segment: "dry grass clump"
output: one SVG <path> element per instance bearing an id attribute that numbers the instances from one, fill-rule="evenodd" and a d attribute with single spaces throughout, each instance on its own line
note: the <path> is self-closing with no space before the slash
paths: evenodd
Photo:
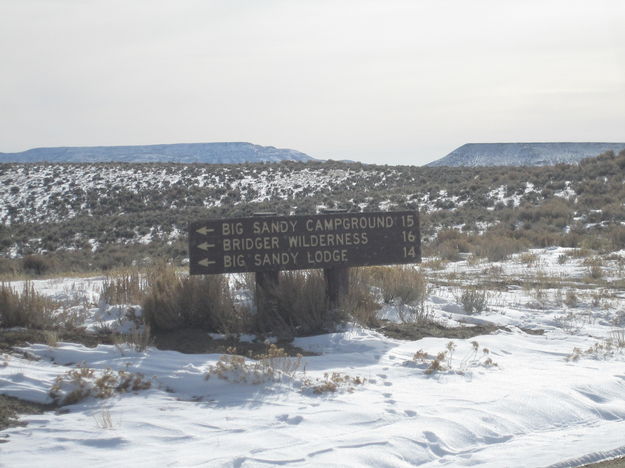
<path id="1" fill-rule="evenodd" d="M 427 268 L 433 270 L 444 270 L 447 266 L 448 262 L 446 260 L 438 258 L 433 258 L 421 263 L 422 268 Z"/>
<path id="2" fill-rule="evenodd" d="M 582 313 L 570 310 L 565 314 L 555 316 L 553 320 L 555 325 L 561 328 L 564 332 L 574 334 L 579 333 L 583 326 L 585 322 L 591 323 L 592 318 L 591 314 L 584 317 Z"/>
<path id="3" fill-rule="evenodd" d="M 0 283 L 0 326 L 8 328 L 18 326 L 30 328 L 54 328 L 56 324 L 53 312 L 56 308 L 56 304 L 48 298 L 37 293 L 31 282 L 25 282 L 21 294 L 8 284 L 4 283 Z"/>
<path id="4" fill-rule="evenodd" d="M 454 362 L 454 356 L 457 346 L 453 341 L 449 341 L 444 351 L 439 352 L 436 356 L 432 356 L 421 349 L 416 352 L 411 360 L 404 362 L 405 366 L 422 368 L 426 375 L 445 372 L 463 375 L 471 367 L 497 367 L 498 365 L 491 359 L 489 348 L 482 348 L 480 354 L 480 347 L 477 341 L 471 341 L 471 349 L 458 363 Z"/>
<path id="5" fill-rule="evenodd" d="M 146 290 L 145 282 L 137 269 L 122 270 L 113 275 L 107 277 L 103 285 L 100 300 L 110 305 L 121 304 L 137 304 L 141 303 L 145 296 Z"/>
<path id="6" fill-rule="evenodd" d="M 535 253 L 526 252 L 519 255 L 518 260 L 520 263 L 524 264 L 529 267 L 534 266 L 538 263 L 540 259 L 539 255 Z"/>
<path id="7" fill-rule="evenodd" d="M 325 281 L 321 270 L 312 270 L 310 271 L 290 271 L 284 272 L 280 275 L 278 284 L 270 286 L 264 297 L 264 306 L 256 315 L 254 329 L 263 333 L 272 333 L 278 336 L 288 337 L 306 335 L 330 331 L 345 318 L 341 310 L 330 310 L 326 301 Z"/>
<path id="8" fill-rule="evenodd" d="M 469 253 L 471 248 L 470 240 L 468 235 L 455 229 L 444 229 L 439 231 L 436 238 L 431 247 L 435 256 L 443 260 L 454 262 L 462 260 L 462 253 Z"/>
<path id="9" fill-rule="evenodd" d="M 566 293 L 565 297 L 563 302 L 567 307 L 574 308 L 578 306 L 579 302 L 578 296 L 574 290 L 568 290 Z"/>
<path id="10" fill-rule="evenodd" d="M 625 327 L 625 310 L 618 310 L 612 319 L 612 323 L 614 326 L 621 327 Z"/>
<path id="11" fill-rule="evenodd" d="M 349 394 L 355 391 L 356 386 L 360 386 L 366 384 L 366 379 L 359 377 L 360 376 L 353 377 L 347 374 L 336 372 L 329 373 L 324 373 L 323 378 L 315 378 L 317 379 L 306 378 L 302 381 L 301 386 L 303 392 L 307 392 L 309 391 L 316 395 L 319 395 L 327 393 L 334 393 L 338 391 L 347 391 Z"/>
<path id="12" fill-rule="evenodd" d="M 267 353 L 257 356 L 257 360 L 247 359 L 243 356 L 237 355 L 222 355 L 214 366 L 209 366 L 208 370 L 204 376 L 206 380 L 213 376 L 234 383 L 242 383 L 258 385 L 270 382 L 282 381 L 284 378 L 293 379 L 301 365 L 302 355 L 298 354 L 294 358 L 290 357 L 284 349 L 280 348 L 273 344 L 268 347 Z"/>
<path id="13" fill-rule="evenodd" d="M 113 334 L 112 341 L 122 356 L 124 353 L 124 345 L 130 347 L 133 351 L 142 352 L 154 344 L 154 339 L 152 336 L 150 326 L 145 324 L 135 327 L 131 333 L 117 334 Z"/>
<path id="14" fill-rule="evenodd" d="M 299 388 L 302 393 L 312 393 L 316 395 L 341 391 L 353 392 L 356 386 L 364 384 L 366 380 L 360 377 L 354 377 L 338 372 L 324 373 L 323 378 L 312 378 L 298 375 L 302 364 L 302 355 L 298 354 L 294 357 L 290 357 L 285 350 L 272 344 L 268 348 L 266 353 L 258 356 L 254 359 L 232 354 L 222 355 L 214 366 L 210 365 L 204 377 L 206 381 L 214 377 L 233 383 L 259 385 L 276 382 L 288 382 Z"/>
<path id="15" fill-rule="evenodd" d="M 210 275 L 197 277 L 178 275 L 173 266 L 162 264 L 149 271 L 146 280 L 146 294 L 142 304 L 145 322 L 154 330 L 172 330 L 184 328 L 198 328 L 210 331 L 227 333 L 238 332 L 244 319 L 241 310 L 235 308 L 230 288 L 224 276 L 218 275 Z"/>
<path id="16" fill-rule="evenodd" d="M 102 398 L 108 398 L 116 394 L 149 389 L 153 382 L 140 373 L 136 373 L 125 370 L 114 371 L 110 369 L 100 372 L 88 367 L 80 366 L 57 377 L 49 393 L 57 405 L 68 405 L 77 403 L 89 397 Z"/>
<path id="17" fill-rule="evenodd" d="M 349 292 L 342 305 L 344 313 L 358 323 L 367 327 L 374 327 L 379 325 L 377 314 L 380 307 L 372 291 L 370 273 L 367 268 L 352 268 L 350 272 Z"/>
<path id="18" fill-rule="evenodd" d="M 570 355 L 565 358 L 566 360 L 575 362 L 580 360 L 582 358 L 601 359 L 606 360 L 614 357 L 618 354 L 622 354 L 625 349 L 625 329 L 621 329 L 619 330 L 614 330 L 610 333 L 609 337 L 597 342 L 585 350 L 578 347 L 575 347 Z"/>
<path id="19" fill-rule="evenodd" d="M 109 430 L 114 428 L 114 423 L 109 409 L 105 409 L 98 413 L 93 416 L 97 427 L 101 429 L 107 429 Z"/>
<path id="20" fill-rule="evenodd" d="M 578 259 L 591 257 L 594 253 L 594 251 L 590 249 L 586 248 L 577 248 L 567 251 L 566 254 L 567 256 Z"/>
<path id="21" fill-rule="evenodd" d="M 528 245 L 527 241 L 522 240 L 496 233 L 489 233 L 482 236 L 477 236 L 474 240 L 473 253 L 477 256 L 484 257 L 493 262 L 506 260 L 511 255 L 521 251 L 527 249 Z"/>
<path id="22" fill-rule="evenodd" d="M 470 315 L 483 313 L 487 309 L 489 297 L 487 290 L 472 286 L 464 289 L 460 298 L 460 304 L 462 305 L 465 312 Z"/>
<path id="23" fill-rule="evenodd" d="M 373 286 L 379 287 L 384 303 L 398 302 L 404 304 L 421 303 L 425 300 L 427 293 L 427 282 L 424 275 L 420 271 L 410 267 L 374 267 L 367 269 L 362 269 L 368 273 L 368 279 Z"/>

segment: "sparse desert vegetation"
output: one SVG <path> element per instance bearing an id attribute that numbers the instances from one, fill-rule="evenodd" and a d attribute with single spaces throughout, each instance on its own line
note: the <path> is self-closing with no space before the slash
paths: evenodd
<path id="1" fill-rule="evenodd" d="M 619 206 L 605 205 L 607 195 L 621 201 L 622 179 L 615 171 L 625 156 L 607 154 L 574 167 L 449 170 L 367 166 L 350 163 L 255 165 L 180 168 L 174 165 L 98 165 L 100 181 L 89 166 L 11 165 L 2 167 L 1 177 L 28 177 L 54 193 L 56 180 L 66 180 L 56 202 L 51 197 L 42 205 L 52 211 L 43 237 L 32 232 L 41 223 L 31 201 L 13 189 L 0 236 L 4 251 L 0 264 L 0 393 L 56 408 L 30 422 L 28 441 L 50 449 L 50 432 L 81 431 L 97 442 L 123 432 L 130 439 L 149 436 L 177 446 L 176 432 L 192 420 L 194 437 L 204 440 L 218 433 L 225 445 L 271 433 L 280 444 L 267 448 L 275 459 L 288 434 L 302 444 L 321 426 L 344 433 L 347 445 L 394 443 L 406 457 L 411 449 L 403 443 L 406 424 L 424 444 L 441 450 L 450 443 L 445 429 L 432 437 L 431 416 L 446 428 L 457 427 L 471 449 L 489 450 L 515 440 L 526 441 L 539 432 L 555 444 L 564 428 L 581 431 L 625 424 L 625 417 L 615 410 L 621 402 L 623 354 L 625 237 Z M 281 272 L 269 295 L 270 307 L 258 308 L 253 274 L 188 276 L 184 223 L 199 216 L 229 216 L 263 209 L 287 213 L 313 212 L 322 206 L 346 206 L 351 209 L 420 208 L 424 259 L 420 265 L 351 268 L 348 295 L 330 308 L 321 270 Z M 76 202 L 70 208 L 66 198 L 70 169 L 77 170 Z M 515 426 L 488 425 L 491 436 L 483 436 L 484 421 L 491 421 L 495 413 Z M 17 448 L 27 442 L 19 428 L 3 431 Z M 176 430 L 159 425 L 165 411 L 176 412 Z M 345 415 L 345 421 L 323 418 L 338 411 Z M 250 426 L 250 407 L 260 419 Z M 317 177 L 325 183 L 311 188 Z M 366 435 L 354 434 L 354 424 Z M 44 173 L 56 175 L 45 183 Z M 268 182 L 259 192 L 258 180 Z M 129 191 L 126 178 L 135 182 Z"/>

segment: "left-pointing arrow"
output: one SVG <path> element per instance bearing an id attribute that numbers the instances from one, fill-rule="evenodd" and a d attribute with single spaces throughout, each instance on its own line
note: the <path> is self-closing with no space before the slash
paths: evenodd
<path id="1" fill-rule="evenodd" d="M 198 247 L 199 248 L 206 251 L 207 250 L 210 248 L 216 247 L 215 246 L 215 244 L 210 244 L 206 242 L 199 244 Z"/>
<path id="2" fill-rule="evenodd" d="M 205 267 L 209 267 L 208 266 L 216 263 L 215 261 L 211 261 L 207 259 L 203 259 L 203 260 L 198 261 L 198 264 Z"/>
<path id="3" fill-rule="evenodd" d="M 196 232 L 203 235 L 208 235 L 206 234 L 210 233 L 214 232 L 214 229 L 206 227 L 202 227 L 198 229 L 197 228 Z"/>

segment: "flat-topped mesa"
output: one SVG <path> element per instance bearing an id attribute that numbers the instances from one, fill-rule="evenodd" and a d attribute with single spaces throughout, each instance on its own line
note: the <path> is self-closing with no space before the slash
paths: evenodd
<path id="1" fill-rule="evenodd" d="M 196 163 L 229 164 L 252 162 L 277 162 L 290 160 L 303 162 L 316 160 L 311 157 L 296 150 L 257 145 L 245 142 L 218 142 L 214 143 L 192 143 L 126 146 L 63 147 L 45 148 L 36 148 L 16 153 L 0 153 L 0 162 L 34 163 L 39 162 L 64 163 L 88 163 L 111 162 L 136 163 Z"/>
<path id="2" fill-rule="evenodd" d="M 608 151 L 618 153 L 625 149 L 625 143 L 607 143 L 587 142 L 583 143 L 569 142 L 546 143 L 470 143 L 461 146 L 442 158 L 426 165 L 429 166 L 536 166 L 553 165 L 561 163 L 571 164 L 576 163 L 585 158 L 597 156 Z"/>

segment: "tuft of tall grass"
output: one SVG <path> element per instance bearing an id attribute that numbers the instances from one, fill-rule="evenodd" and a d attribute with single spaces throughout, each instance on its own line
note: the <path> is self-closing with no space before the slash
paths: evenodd
<path id="1" fill-rule="evenodd" d="M 427 282 L 424 275 L 421 272 L 410 267 L 375 267 L 369 269 L 370 275 L 370 281 L 372 285 L 379 287 L 385 303 L 398 302 L 401 304 L 407 304 L 420 303 L 424 301 L 427 295 Z"/>
<path id="2" fill-rule="evenodd" d="M 110 305 L 121 304 L 140 304 L 144 298 L 146 287 L 145 281 L 141 276 L 137 269 L 130 269 L 128 270 L 123 270 L 107 277 L 103 285 L 100 300 Z"/>
<path id="3" fill-rule="evenodd" d="M 326 300 L 326 288 L 322 270 L 313 270 L 309 271 L 290 271 L 282 272 L 278 283 L 268 293 L 273 299 L 273 305 L 265 307 L 256 314 L 254 328 L 262 333 L 270 332 L 279 336 L 288 337 L 314 334 L 333 330 L 344 318 L 342 310 L 330 310 Z"/>
<path id="4" fill-rule="evenodd" d="M 221 275 L 194 276 L 178 275 L 172 265 L 161 264 L 155 267 L 148 272 L 146 279 L 146 293 L 142 304 L 145 322 L 154 330 L 172 330 L 184 328 L 197 328 L 215 332 L 230 333 L 241 332 L 240 328 L 245 321 L 241 310 L 235 308 L 230 288 L 225 277 Z"/>
<path id="5" fill-rule="evenodd" d="M 17 291 L 11 286 L 5 283 L 0 283 L 0 326 L 8 328 L 18 326 L 30 328 L 48 329 L 54 327 L 56 323 L 53 312 L 56 307 L 53 301 L 37 293 L 31 282 L 25 282 L 21 293 Z"/>
<path id="6" fill-rule="evenodd" d="M 475 238 L 476 242 L 473 251 L 476 256 L 487 258 L 490 262 L 502 261 L 507 259 L 511 255 L 526 249 L 528 245 L 526 241 L 510 237 L 496 233 L 490 233 L 483 236 L 479 236 Z"/>
<path id="7" fill-rule="evenodd" d="M 377 312 L 380 307 L 372 291 L 371 276 L 371 271 L 367 268 L 350 268 L 349 291 L 342 305 L 342 309 L 344 313 L 358 323 L 367 327 L 379 325 L 379 320 L 377 316 Z"/>
<path id="8" fill-rule="evenodd" d="M 460 301 L 466 314 L 479 314 L 486 310 L 488 306 L 488 292 L 484 289 L 480 289 L 474 286 L 465 288 L 460 298 Z"/>

